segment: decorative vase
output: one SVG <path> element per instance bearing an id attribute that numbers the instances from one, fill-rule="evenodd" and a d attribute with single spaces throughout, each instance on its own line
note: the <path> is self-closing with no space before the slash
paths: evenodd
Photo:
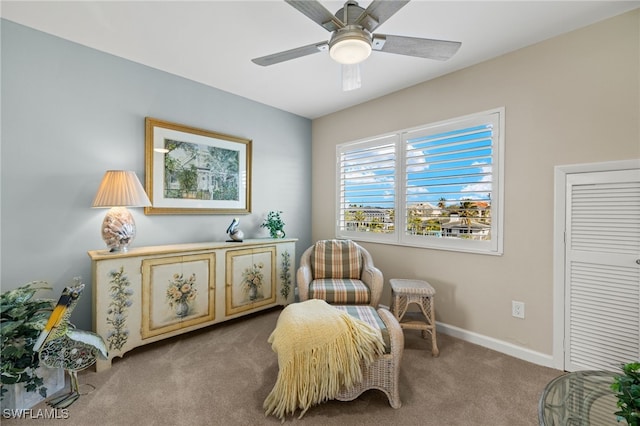
<path id="1" fill-rule="evenodd" d="M 175 304 L 175 312 L 177 317 L 182 318 L 186 317 L 189 313 L 189 308 L 190 308 L 187 302 L 182 301 Z"/>
<path id="2" fill-rule="evenodd" d="M 285 236 L 285 232 L 282 230 L 277 230 L 275 233 L 275 238 L 284 238 Z"/>
<path id="3" fill-rule="evenodd" d="M 249 287 L 249 300 L 251 300 L 252 301 L 257 299 L 257 286 L 253 285 Z"/>

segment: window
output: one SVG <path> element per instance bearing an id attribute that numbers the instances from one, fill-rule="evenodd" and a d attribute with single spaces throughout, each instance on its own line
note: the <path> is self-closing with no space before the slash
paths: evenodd
<path id="1" fill-rule="evenodd" d="M 359 240 L 482 253 L 502 254 L 502 197 L 504 108 L 401 131 L 393 134 L 337 146 L 337 175 L 338 187 L 337 236 Z"/>

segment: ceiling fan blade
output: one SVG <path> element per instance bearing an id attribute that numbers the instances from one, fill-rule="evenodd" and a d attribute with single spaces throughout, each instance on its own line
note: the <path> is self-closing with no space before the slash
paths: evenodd
<path id="1" fill-rule="evenodd" d="M 261 57 L 252 59 L 255 64 L 263 66 L 267 66 L 297 58 L 328 50 L 328 42 L 324 41 L 322 42 L 316 43 L 292 49 Z"/>
<path id="2" fill-rule="evenodd" d="M 330 12 L 321 4 L 315 0 L 284 0 L 290 5 L 321 26 L 331 32 L 344 27 L 344 23 Z"/>
<path id="3" fill-rule="evenodd" d="M 355 24 L 362 26 L 370 32 L 372 32 L 379 26 L 397 12 L 409 2 L 409 0 L 400 0 L 396 1 L 384 0 L 374 0 L 360 16 L 356 20 Z"/>
<path id="4" fill-rule="evenodd" d="M 444 61 L 452 57 L 458 50 L 463 43 L 459 42 L 421 38 L 378 34 L 373 35 L 372 49 L 384 52 L 424 58 Z"/>

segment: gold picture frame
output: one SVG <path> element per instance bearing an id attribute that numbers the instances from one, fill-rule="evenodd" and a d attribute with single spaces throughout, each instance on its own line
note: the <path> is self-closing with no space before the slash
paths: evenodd
<path id="1" fill-rule="evenodd" d="M 263 306 L 272 304 L 276 302 L 276 246 L 270 246 L 252 249 L 229 250 L 226 254 L 226 294 L 225 301 L 226 315 L 232 315 Z"/>
<path id="2" fill-rule="evenodd" d="M 181 256 L 146 259 L 142 260 L 142 339 L 148 338 L 211 321 L 215 320 L 215 253 Z"/>
<path id="3" fill-rule="evenodd" d="M 145 189 L 153 206 L 145 208 L 145 214 L 247 214 L 251 212 L 251 182 L 252 144 L 251 140 L 146 117 L 145 122 Z"/>

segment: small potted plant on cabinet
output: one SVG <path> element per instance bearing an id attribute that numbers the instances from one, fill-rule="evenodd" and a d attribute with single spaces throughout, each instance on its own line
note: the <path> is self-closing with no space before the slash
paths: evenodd
<path id="1" fill-rule="evenodd" d="M 271 237 L 274 238 L 284 238 L 285 236 L 284 228 L 285 224 L 281 217 L 282 211 L 269 211 L 265 220 L 260 226 L 268 229 Z"/>
<path id="2" fill-rule="evenodd" d="M 38 354 L 33 351 L 34 344 L 45 325 L 55 305 L 55 301 L 48 299 L 33 299 L 34 294 L 40 290 L 52 290 L 46 282 L 34 281 L 18 288 L 0 294 L 0 345 L 1 367 L 0 398 L 3 408 L 28 409 L 46 397 L 48 392 L 56 392 L 64 387 L 64 373 L 62 369 L 53 370 L 45 367 L 40 367 Z"/>

